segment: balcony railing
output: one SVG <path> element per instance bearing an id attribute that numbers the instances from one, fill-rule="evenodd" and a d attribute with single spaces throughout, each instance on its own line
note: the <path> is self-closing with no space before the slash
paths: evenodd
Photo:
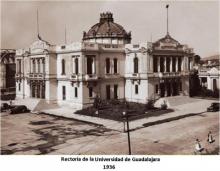
<path id="1" fill-rule="evenodd" d="M 28 76 L 29 74 L 29 78 L 43 78 L 44 76 L 44 74 L 42 73 L 29 73 Z"/>
<path id="2" fill-rule="evenodd" d="M 97 80 L 98 78 L 96 74 L 89 74 L 85 75 L 85 80 L 89 81 L 90 80 Z"/>
<path id="3" fill-rule="evenodd" d="M 165 72 L 161 73 L 163 72 L 155 73 L 148 73 L 148 77 L 176 77 L 189 75 L 189 72 L 185 71 L 180 71 L 182 72 Z"/>

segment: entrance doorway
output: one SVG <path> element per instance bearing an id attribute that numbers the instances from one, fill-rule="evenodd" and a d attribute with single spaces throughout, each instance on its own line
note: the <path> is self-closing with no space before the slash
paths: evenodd
<path id="1" fill-rule="evenodd" d="M 110 89 L 110 85 L 106 85 L 106 99 L 109 100 L 110 100 L 111 96 L 109 95 L 111 94 Z"/>

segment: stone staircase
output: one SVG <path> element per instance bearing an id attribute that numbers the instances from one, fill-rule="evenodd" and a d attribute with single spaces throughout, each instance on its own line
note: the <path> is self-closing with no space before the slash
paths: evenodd
<path id="1" fill-rule="evenodd" d="M 168 107 L 172 107 L 170 108 L 177 106 L 187 104 L 194 102 L 199 101 L 199 99 L 190 98 L 189 96 L 174 96 L 170 97 L 166 97 L 158 99 L 155 103 L 155 107 L 160 107 L 160 104 L 164 103 L 164 99 L 168 105 Z"/>
<path id="2" fill-rule="evenodd" d="M 42 99 L 41 99 L 35 107 L 35 108 L 32 109 L 32 112 L 36 112 L 36 113 L 41 111 L 44 110 L 53 109 L 57 109 L 61 107 L 54 101 L 49 101 Z"/>
<path id="3" fill-rule="evenodd" d="M 27 98 L 23 99 L 15 99 L 17 100 L 13 101 L 14 105 L 26 105 L 28 109 L 32 110 L 30 111 L 34 110 L 37 105 L 38 105 L 41 100 L 42 99 L 34 99 L 30 98 Z"/>

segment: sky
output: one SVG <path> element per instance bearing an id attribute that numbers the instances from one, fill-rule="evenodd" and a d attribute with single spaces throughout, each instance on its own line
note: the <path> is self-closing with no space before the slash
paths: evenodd
<path id="1" fill-rule="evenodd" d="M 81 2 L 77 1 L 37 1 L 33 2 L 27 1 L 20 2 L 6 1 L 1 3 L 1 48 L 9 48 L 16 49 L 29 47 L 31 43 L 37 40 L 37 9 L 39 16 L 39 31 L 42 38 L 52 44 L 59 45 L 65 43 L 65 28 L 66 26 L 67 43 L 82 41 L 83 31 L 87 31 L 95 24 L 99 21 L 100 13 L 103 12 L 109 11 L 113 13 L 114 21 L 123 26 L 126 31 L 131 31 L 132 35 L 132 43 L 138 43 L 158 40 L 166 35 L 166 4 L 169 4 L 169 32 L 171 36 L 182 44 L 187 44 L 194 49 L 195 53 L 203 57 L 219 54 L 219 5 L 218 1 L 183 2 L 171 1 L 168 2 L 162 1 L 151 2 L 147 1 L 124 1 L 120 2 L 112 1 L 95 1 L 91 2 L 85 1 Z"/>

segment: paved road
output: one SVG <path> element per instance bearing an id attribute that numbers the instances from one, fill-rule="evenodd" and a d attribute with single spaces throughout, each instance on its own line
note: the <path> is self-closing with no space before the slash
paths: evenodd
<path id="1" fill-rule="evenodd" d="M 2 154 L 127 154 L 127 134 L 118 131 L 107 129 L 101 126 L 73 120 L 46 115 L 40 115 L 27 113 L 25 114 L 10 115 L 2 113 L 1 116 L 2 135 L 1 144 L 1 148 Z M 132 154 L 193 154 L 194 149 L 195 139 L 198 138 L 201 140 L 201 144 L 205 147 L 208 153 L 211 153 L 219 147 L 219 112 L 209 113 L 206 112 L 195 116 L 191 116 L 177 120 L 165 123 L 147 127 L 144 127 L 131 132 Z M 212 131 L 216 141 L 212 145 L 206 142 L 208 131 Z"/>

